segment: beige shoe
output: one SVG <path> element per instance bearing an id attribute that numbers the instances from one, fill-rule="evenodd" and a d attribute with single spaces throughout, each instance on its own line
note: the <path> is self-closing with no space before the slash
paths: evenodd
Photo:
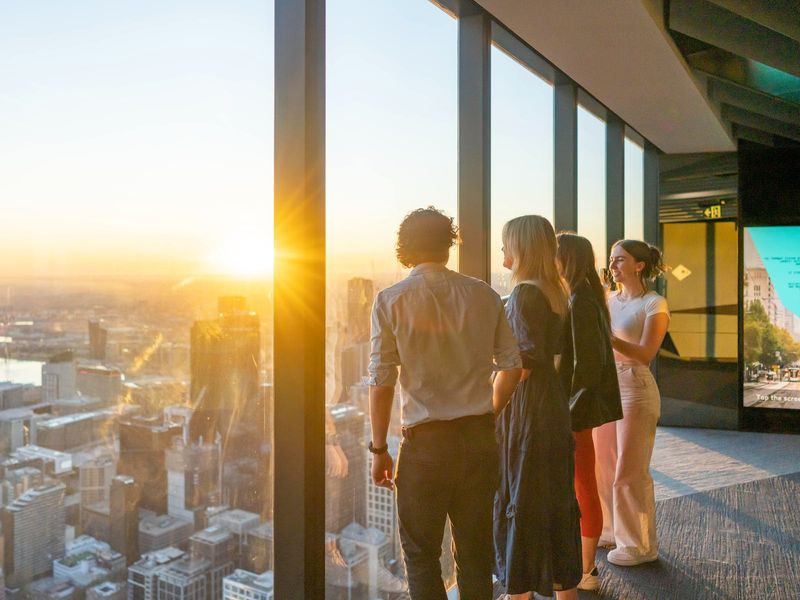
<path id="1" fill-rule="evenodd" d="M 596 566 L 588 573 L 583 573 L 582 578 L 577 587 L 579 590 L 590 591 L 596 591 L 599 587 L 599 574 Z"/>

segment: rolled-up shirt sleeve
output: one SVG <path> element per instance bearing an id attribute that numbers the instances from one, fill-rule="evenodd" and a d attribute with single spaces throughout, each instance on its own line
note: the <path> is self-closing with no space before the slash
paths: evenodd
<path id="1" fill-rule="evenodd" d="M 371 350 L 366 383 L 372 386 L 379 386 L 392 387 L 396 384 L 400 362 L 396 339 L 387 315 L 382 295 L 378 294 L 373 305 L 371 321 Z"/>
<path id="2" fill-rule="evenodd" d="M 501 303 L 498 307 L 498 317 L 495 331 L 493 355 L 494 365 L 494 370 L 499 371 L 523 367 L 519 350 L 519 345 L 512 331 L 507 319 L 505 311 Z"/>

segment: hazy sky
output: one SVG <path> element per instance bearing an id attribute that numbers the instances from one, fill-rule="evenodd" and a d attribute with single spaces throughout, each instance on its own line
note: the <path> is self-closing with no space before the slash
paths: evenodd
<path id="1" fill-rule="evenodd" d="M 184 276 L 227 268 L 238 253 L 267 254 L 272 229 L 273 5 L 271 0 L 105 2 L 100 0 L 36 1 L 11 0 L 0 7 L 0 192 L 3 208 L 0 277 L 123 274 Z M 431 203 L 455 216 L 457 187 L 457 22 L 426 0 L 336 0 L 328 3 L 328 49 L 327 170 L 329 259 L 332 270 L 364 274 L 396 270 L 392 241 L 399 221 L 408 210 Z M 492 50 L 493 239 L 504 220 L 525 212 L 552 216 L 552 88 L 498 50 Z M 604 194 L 603 122 L 582 114 L 579 119 L 580 206 L 591 206 L 592 217 L 581 220 L 581 228 L 600 227 L 596 213 Z"/>

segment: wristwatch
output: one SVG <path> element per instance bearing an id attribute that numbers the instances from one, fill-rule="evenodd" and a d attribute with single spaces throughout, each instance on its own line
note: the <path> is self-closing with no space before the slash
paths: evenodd
<path id="1" fill-rule="evenodd" d="M 388 444 L 384 446 L 377 448 L 373 446 L 372 441 L 370 441 L 368 447 L 369 452 L 376 455 L 380 455 L 384 454 L 388 452 Z"/>

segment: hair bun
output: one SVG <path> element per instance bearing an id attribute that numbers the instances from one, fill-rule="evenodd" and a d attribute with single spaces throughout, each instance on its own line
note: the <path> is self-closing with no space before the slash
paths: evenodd
<path id="1" fill-rule="evenodd" d="M 666 272 L 667 268 L 664 264 L 661 250 L 655 246 L 649 245 L 650 256 L 651 260 L 651 271 L 650 278 L 651 280 Z"/>

